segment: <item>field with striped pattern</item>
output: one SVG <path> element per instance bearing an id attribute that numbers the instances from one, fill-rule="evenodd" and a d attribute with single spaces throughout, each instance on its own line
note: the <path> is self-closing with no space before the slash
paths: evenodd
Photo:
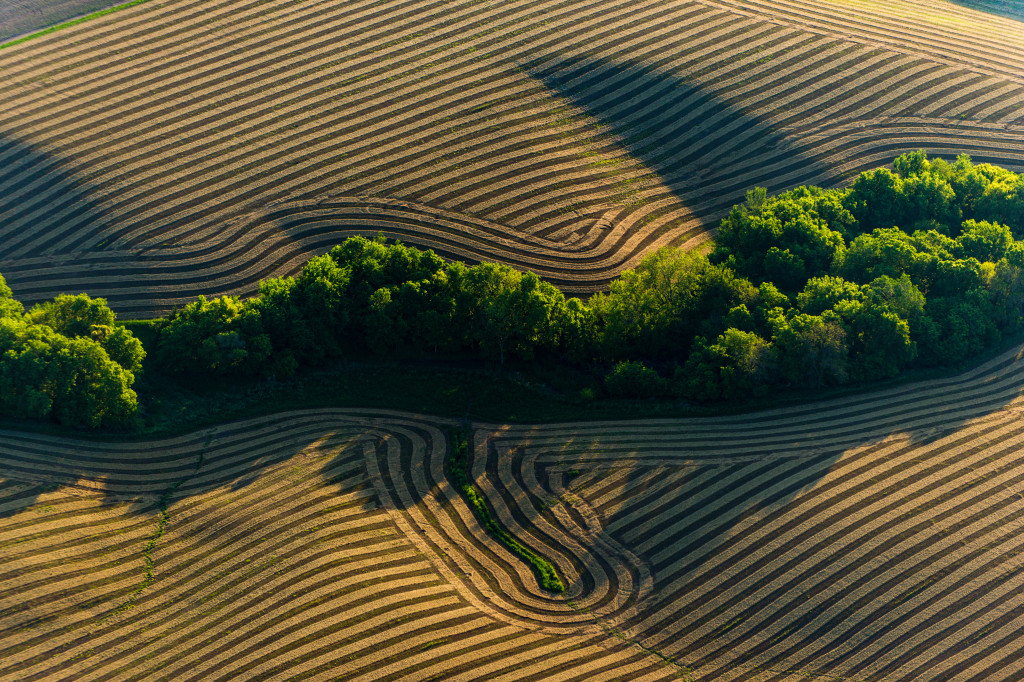
<path id="1" fill-rule="evenodd" d="M 455 422 L 423 415 L 344 409 L 283 413 L 157 441 L 127 442 L 0 430 L 0 679 L 163 680 L 799 680 L 1019 679 L 1023 676 L 1024 476 L 1019 470 L 1024 349 L 1015 349 L 965 374 L 826 402 L 733 417 L 543 425 L 469 424 L 470 476 L 504 529 L 555 564 L 568 589 L 558 596 L 541 590 L 531 569 L 486 533 L 445 472 Z M 175 0 L 145 3 L 0 51 L 0 272 L 27 303 L 78 290 L 107 298 L 122 317 L 153 317 L 202 294 L 251 294 L 260 278 L 289 273 L 351 234 L 377 231 L 466 260 L 496 260 L 536 272 L 571 293 L 593 292 L 659 245 L 700 245 L 726 210 L 755 184 L 777 191 L 805 183 L 835 186 L 908 150 L 1024 168 L 1024 27 L 1010 2 L 878 0 L 352 0 Z"/>
<path id="2" fill-rule="evenodd" d="M 948 156 L 963 152 L 1020 170 L 1024 133 L 1024 32 L 1014 19 L 952 3 L 723 0 L 435 1 L 178 0 L 145 3 L 0 51 L 0 269 L 19 297 L 30 302 L 69 290 L 107 297 L 122 316 L 149 317 L 202 294 L 252 293 L 261 278 L 293 271 L 349 234 L 378 231 L 461 258 L 498 260 L 535 271 L 570 292 L 591 292 L 659 245 L 700 243 L 725 210 L 756 184 L 777 191 L 803 183 L 842 184 L 858 173 L 914 148 Z"/>
<path id="3" fill-rule="evenodd" d="M 117 443 L 8 431 L 0 433 L 0 547 L 0 679 L 298 679 L 421 680 L 1020 679 L 1022 659 L 1024 477 L 1019 464 L 1024 348 L 1017 348 L 965 374 L 827 402 L 734 417 L 517 426 L 471 424 L 470 475 L 504 528 L 555 564 L 568 587 L 560 596 L 541 591 L 529 567 L 488 536 L 446 475 L 444 464 L 456 422 L 402 413 L 337 410 L 279 414 L 158 441 Z"/>

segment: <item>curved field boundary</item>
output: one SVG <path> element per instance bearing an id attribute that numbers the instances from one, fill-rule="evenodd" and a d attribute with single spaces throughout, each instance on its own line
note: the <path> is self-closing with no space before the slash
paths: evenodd
<path id="1" fill-rule="evenodd" d="M 305 261 L 355 234 L 382 234 L 450 257 L 474 262 L 494 260 L 537 273 L 570 294 L 587 294 L 606 286 L 622 270 L 636 265 L 646 253 L 666 245 L 695 245 L 708 237 L 699 226 L 725 214 L 735 195 L 748 186 L 781 183 L 774 190 L 788 185 L 822 183 L 828 177 L 809 174 L 805 167 L 786 169 L 769 157 L 755 161 L 760 177 L 744 175 L 703 187 L 706 214 L 689 218 L 692 230 L 648 234 L 638 229 L 645 217 L 620 207 L 577 223 L 572 234 L 552 235 L 521 233 L 498 223 L 409 201 L 367 196 L 330 196 L 314 201 L 283 201 L 265 211 L 243 216 L 224 227 L 197 235 L 184 245 L 162 242 L 125 248 L 0 259 L 0 271 L 23 301 L 32 302 L 83 289 L 106 298 L 124 317 L 155 317 L 200 295 L 249 294 L 261 279 L 296 272 Z M 820 155 L 837 167 L 852 154 L 859 160 L 849 175 L 880 165 L 904 148 L 926 147 L 948 157 L 969 149 L 975 158 L 1013 167 L 1020 161 L 1016 151 L 1024 138 L 1024 129 L 960 122 L 883 119 L 871 122 L 858 121 L 805 132 L 802 144 L 775 153 Z M 892 137 L 892 144 L 881 144 L 884 137 Z M 710 197 L 716 194 L 722 198 L 712 204 Z"/>
<path id="2" fill-rule="evenodd" d="M 1022 85 L 1002 72 L 982 73 L 922 52 L 899 52 L 855 35 L 806 30 L 751 2 L 746 15 L 700 2 L 434 3 L 425 0 L 351 4 L 234 1 L 145 5 L 5 50 L 0 58 L 0 266 L 18 295 L 30 302 L 68 290 L 106 296 L 125 317 L 159 314 L 199 294 L 251 293 L 260 278 L 294 272 L 304 261 L 352 232 L 384 231 L 452 257 L 497 259 L 534 270 L 572 293 L 591 293 L 659 245 L 699 243 L 726 209 L 755 184 L 777 191 L 802 183 L 837 184 L 904 151 L 921 147 L 945 156 L 962 152 L 1019 169 L 1024 133 Z M 951 29 L 936 49 L 969 63 L 975 34 Z M 786 3 L 786 13 L 821 14 L 806 3 Z M 878 27 L 903 44 L 895 19 Z M 829 21 L 859 25 L 857 17 L 839 12 Z M 365 212 L 341 204 L 354 198 L 375 209 Z M 397 203 L 416 207 L 413 216 L 395 214 Z M 935 16 L 958 18 L 945 4 Z"/>
<path id="3" fill-rule="evenodd" d="M 645 558 L 655 573 L 655 596 L 646 611 L 622 628 L 647 647 L 692 667 L 698 679 L 727 679 L 759 669 L 771 679 L 816 675 L 857 679 L 1008 679 L 1020 675 L 1019 565 L 1024 548 L 1017 539 L 1024 481 L 1016 461 L 1024 435 L 1021 426 L 1020 349 L 962 376 L 849 399 L 717 420 L 626 422 L 601 426 L 507 427 L 494 435 L 571 477 L 569 486 L 605 520 L 605 530 Z"/>
<path id="4" fill-rule="evenodd" d="M 335 679 L 672 679 L 727 679 L 761 672 L 771 680 L 811 675 L 907 680 L 929 678 L 1012 679 L 1024 668 L 1019 640 L 1024 483 L 1017 457 L 1023 441 L 1024 348 L 1017 348 L 961 375 L 812 404 L 731 417 L 517 426 L 475 425 L 469 474 L 504 527 L 557 565 L 569 588 L 563 596 L 540 591 L 530 570 L 486 533 L 444 474 L 452 420 L 378 411 L 338 410 L 283 413 L 160 441 L 106 443 L 8 431 L 0 435 L 0 544 L 9 560 L 0 571 L 0 676 L 36 679 L 72 674 L 79 679 L 209 679 L 251 675 Z M 169 498 L 164 521 L 154 512 L 161 496 Z"/>

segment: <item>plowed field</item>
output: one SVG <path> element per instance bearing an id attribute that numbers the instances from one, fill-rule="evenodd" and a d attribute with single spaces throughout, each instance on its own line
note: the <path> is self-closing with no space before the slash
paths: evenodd
<path id="1" fill-rule="evenodd" d="M 404 414 L 338 410 L 281 414 L 161 441 L 116 444 L 7 432 L 0 434 L 0 463 L 6 480 L 0 491 L 0 679 L 176 680 L 275 679 L 443 680 L 1018 679 L 1023 674 L 1024 480 L 1019 454 L 1024 435 L 1020 419 L 1024 349 L 1017 349 L 966 374 L 836 401 L 729 418 L 564 424 L 532 427 L 475 424 L 471 431 L 471 477 L 506 530 L 556 565 L 568 588 L 563 595 L 544 592 L 527 566 L 484 532 L 444 470 L 453 422 Z"/>
<path id="2" fill-rule="evenodd" d="M 1014 680 L 1024 678 L 1024 472 L 1021 468 L 1024 349 L 1016 349 L 962 375 L 808 405 L 733 417 L 543 425 L 469 424 L 470 477 L 504 530 L 555 565 L 567 588 L 561 595 L 543 591 L 530 567 L 484 531 L 445 469 L 458 422 L 420 415 L 344 409 L 283 413 L 158 441 L 118 442 L 0 430 L 0 680 L 806 680 Z M 804 183 L 835 186 L 910 149 L 1024 169 L 1024 25 L 1014 3 L 790 0 L 355 0 L 177 0 L 149 2 L 0 50 L 0 271 L 25 302 L 79 290 L 106 297 L 123 317 L 149 317 L 204 294 L 252 293 L 261 278 L 290 272 L 350 234 L 379 231 L 457 258 L 497 260 L 537 272 L 569 292 L 593 292 L 658 245 L 702 243 L 723 213 L 755 184 L 776 191 Z"/>
<path id="3" fill-rule="evenodd" d="M 0 51 L 0 269 L 20 297 L 30 301 L 71 290 L 106 296 L 123 316 L 151 316 L 201 294 L 252 293 L 259 278 L 289 272 L 350 234 L 378 231 L 456 257 L 499 260 L 537 272 L 571 292 L 591 292 L 658 245 L 701 242 L 725 210 L 755 184 L 776 191 L 803 183 L 841 184 L 857 173 L 915 148 L 1021 168 L 1024 145 L 1024 28 L 991 2 L 986 12 L 951 3 L 723 0 L 469 1 L 297 2 L 293 0 L 177 1 L 139 5 Z"/>

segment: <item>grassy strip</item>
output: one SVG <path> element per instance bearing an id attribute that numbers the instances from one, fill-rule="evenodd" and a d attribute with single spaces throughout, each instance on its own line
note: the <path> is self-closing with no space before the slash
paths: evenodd
<path id="1" fill-rule="evenodd" d="M 99 619 L 98 624 L 102 624 L 112 617 L 116 616 L 133 608 L 138 597 L 144 590 L 155 582 L 155 576 L 153 572 L 154 562 L 152 555 L 152 551 L 163 534 L 169 519 L 167 508 L 170 494 L 176 486 L 172 486 L 162 495 L 158 505 L 159 515 L 157 527 L 143 551 L 143 558 L 145 571 L 143 581 L 128 597 L 124 602 Z"/>
<path id="2" fill-rule="evenodd" d="M 493 517 L 484 499 L 470 481 L 466 471 L 467 463 L 468 443 L 464 434 L 458 434 L 453 437 L 453 446 L 448 460 L 449 470 L 457 486 L 487 532 L 512 552 L 530 564 L 536 574 L 541 587 L 548 591 L 558 593 L 563 592 L 565 588 L 554 566 L 548 561 L 523 545 L 514 537 L 501 527 Z"/>
<path id="3" fill-rule="evenodd" d="M 114 6 L 54 25 L 36 32 L 0 44 L 0 49 L 6 48 L 23 43 L 29 40 L 49 34 L 65 28 L 80 24 L 93 19 L 124 9 L 147 2 L 147 0 L 131 0 L 128 2 Z"/>
<path id="4" fill-rule="evenodd" d="M 145 547 L 143 553 L 143 558 L 145 570 L 143 581 L 129 596 L 126 601 L 104 616 L 99 619 L 98 623 L 102 624 L 110 618 L 133 608 L 139 595 L 156 580 L 153 570 L 155 563 L 152 557 L 152 551 L 162 536 L 170 518 L 168 511 L 171 494 L 187 480 L 198 473 L 204 462 L 206 449 L 213 437 L 208 436 L 198 457 L 196 466 L 192 473 L 167 488 L 162 494 L 158 502 L 159 517 L 156 530 Z"/>

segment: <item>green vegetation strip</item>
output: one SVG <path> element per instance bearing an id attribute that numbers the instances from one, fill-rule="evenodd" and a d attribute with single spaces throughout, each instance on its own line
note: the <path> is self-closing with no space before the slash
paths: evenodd
<path id="1" fill-rule="evenodd" d="M 162 493 L 158 503 L 159 516 L 156 530 L 143 550 L 143 558 L 145 571 L 143 581 L 129 596 L 126 601 L 98 620 L 100 625 L 110 618 L 134 608 L 136 600 L 143 591 L 154 583 L 156 579 L 153 570 L 155 563 L 152 556 L 152 552 L 163 535 L 170 518 L 168 510 L 172 494 L 189 478 L 196 475 L 204 463 L 206 449 L 211 441 L 213 436 L 208 436 L 198 456 L 196 466 L 192 473 L 170 486 Z"/>
<path id="2" fill-rule="evenodd" d="M 77 25 L 108 14 L 147 2 L 149 0 L 130 0 L 130 1 L 57 24 L 33 33 L 0 44 L 0 49 L 6 48 L 23 43 L 32 39 L 46 35 L 71 26 Z"/>
<path id="3" fill-rule="evenodd" d="M 378 237 L 354 237 L 306 263 L 297 275 L 263 280 L 255 297 L 198 298 L 159 322 L 120 325 L 105 300 L 64 294 L 26 310 L 0 276 L 0 415 L 23 420 L 47 418 L 69 427 L 113 427 L 138 432 L 225 414 L 224 404 L 241 411 L 272 403 L 259 396 L 295 394 L 289 405 L 356 399 L 344 384 L 357 383 L 360 405 L 444 412 L 462 397 L 502 414 L 500 421 L 554 418 L 551 399 L 534 400 L 527 394 L 546 393 L 590 418 L 627 416 L 600 398 L 659 401 L 640 416 L 677 414 L 701 406 L 749 403 L 751 396 L 774 405 L 780 392 L 823 389 L 897 379 L 911 370 L 956 367 L 1024 333 L 1024 176 L 961 156 L 952 164 L 919 151 L 897 157 L 892 167 L 861 173 L 847 190 L 800 187 L 773 197 L 758 187 L 724 219 L 709 254 L 668 247 L 649 255 L 586 302 L 566 296 L 535 274 L 492 263 L 469 265 Z M 394 361 L 421 368 L 437 361 L 447 366 L 421 372 L 419 382 Z M 459 370 L 488 365 L 500 369 L 492 380 Z M 375 372 L 384 380 L 354 381 Z M 497 392 L 498 381 L 514 390 Z"/>
<path id="4" fill-rule="evenodd" d="M 170 495 L 177 486 L 172 486 L 162 495 L 158 504 L 159 516 L 156 530 L 143 550 L 143 558 L 145 571 L 143 581 L 128 597 L 125 601 L 110 612 L 99 619 L 98 623 L 102 624 L 110 618 L 134 608 L 136 600 L 143 591 L 155 582 L 155 576 L 153 570 L 155 564 L 151 554 L 153 550 L 165 531 L 169 518 L 167 509 Z"/>
<path id="5" fill-rule="evenodd" d="M 514 537 L 499 525 L 492 515 L 483 497 L 470 481 L 466 471 L 467 467 L 468 441 L 465 435 L 456 433 L 453 437 L 453 444 L 449 459 L 449 469 L 457 486 L 486 531 L 513 553 L 529 563 L 537 576 L 540 586 L 547 591 L 561 593 L 565 588 L 553 564 L 523 545 Z"/>

